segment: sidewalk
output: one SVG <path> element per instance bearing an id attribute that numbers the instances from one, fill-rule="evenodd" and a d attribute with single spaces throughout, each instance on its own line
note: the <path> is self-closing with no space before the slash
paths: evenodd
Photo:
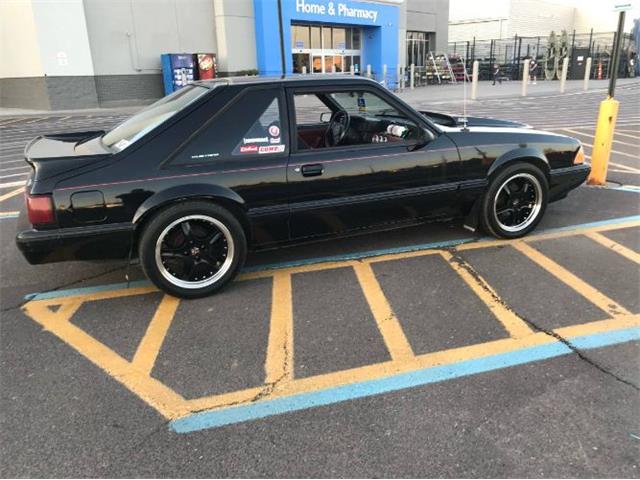
<path id="1" fill-rule="evenodd" d="M 408 103 L 418 102 L 428 100 L 430 104 L 449 103 L 458 101 L 464 102 L 463 84 L 459 83 L 454 85 L 438 85 L 422 87 L 417 87 L 413 90 L 406 88 L 400 92 L 395 93 Z M 491 81 L 482 81 L 478 83 L 477 100 L 481 100 L 490 98 L 521 97 L 522 81 L 507 81 L 493 86 Z M 535 85 L 529 84 L 527 90 L 527 97 L 533 97 L 545 95 L 560 95 L 560 81 L 546 81 L 538 81 Z M 582 80 L 567 80 L 564 95 L 584 93 Z M 607 91 L 609 80 L 590 80 L 588 92 Z M 640 83 L 640 78 L 625 78 L 617 80 L 617 87 L 636 83 Z M 471 84 L 467 83 L 467 100 L 471 101 Z"/>
<path id="2" fill-rule="evenodd" d="M 418 103 L 426 100 L 435 105 L 442 103 L 460 102 L 464 101 L 463 83 L 452 85 L 433 85 L 421 87 L 417 87 L 413 90 L 406 88 L 402 91 L 395 93 L 408 103 Z M 15 117 L 45 115 L 67 115 L 82 114 L 87 115 L 96 114 L 100 115 L 117 114 L 132 114 L 150 102 L 133 101 L 129 104 L 122 102 L 122 106 L 102 108 L 51 111 L 47 110 L 35 110 L 11 108 L 0 108 L 0 117 Z M 492 85 L 492 81 L 480 81 L 478 85 L 477 100 L 493 98 L 521 97 L 521 81 L 505 81 L 501 84 Z M 559 93 L 560 81 L 539 81 L 536 85 L 530 84 L 528 87 L 527 96 L 532 97 L 544 95 L 563 95 Z M 565 94 L 578 94 L 583 93 L 583 80 L 568 80 L 566 83 Z M 588 92 L 606 92 L 609 80 L 590 80 Z M 617 87 L 636 83 L 640 83 L 640 78 L 617 79 Z M 467 100 L 471 101 L 471 84 L 467 82 Z"/>

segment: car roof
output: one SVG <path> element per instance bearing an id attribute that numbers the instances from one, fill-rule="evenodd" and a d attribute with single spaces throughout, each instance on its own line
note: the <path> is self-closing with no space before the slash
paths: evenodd
<path id="1" fill-rule="evenodd" d="M 345 74 L 323 74 L 297 75 L 296 74 L 284 76 L 252 76 L 222 77 L 217 79 L 196 81 L 194 84 L 212 88 L 225 85 L 248 85 L 271 84 L 280 84 L 285 83 L 289 85 L 333 85 L 341 83 L 360 83 L 364 85 L 369 85 L 379 83 L 374 80 L 364 77 Z"/>

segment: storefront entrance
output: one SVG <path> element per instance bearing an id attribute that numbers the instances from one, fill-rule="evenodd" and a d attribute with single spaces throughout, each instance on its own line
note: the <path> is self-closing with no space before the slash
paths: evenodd
<path id="1" fill-rule="evenodd" d="M 293 73 L 349 73 L 352 66 L 357 74 L 361 71 L 361 29 L 349 27 L 301 24 L 292 24 L 291 30 L 293 65 Z"/>

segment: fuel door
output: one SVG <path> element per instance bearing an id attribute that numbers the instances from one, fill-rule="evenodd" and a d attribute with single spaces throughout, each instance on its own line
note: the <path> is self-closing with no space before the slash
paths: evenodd
<path id="1" fill-rule="evenodd" d="M 103 195 L 101 191 L 86 191 L 74 193 L 71 197 L 71 208 L 74 220 L 79 223 L 94 223 L 104 221 L 106 218 L 106 207 Z"/>

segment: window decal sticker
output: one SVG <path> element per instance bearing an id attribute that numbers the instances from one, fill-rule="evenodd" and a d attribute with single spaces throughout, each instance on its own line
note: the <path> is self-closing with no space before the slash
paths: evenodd
<path id="1" fill-rule="evenodd" d="M 215 157 L 219 156 L 219 153 L 207 153 L 209 154 L 203 154 L 193 155 L 192 154 L 191 159 L 198 159 Z"/>
<path id="2" fill-rule="evenodd" d="M 280 124 L 280 111 L 278 98 L 273 97 L 269 104 L 256 119 L 248 130 L 244 134 L 241 139 L 232 152 L 233 155 L 269 154 L 285 152 L 286 148 L 283 143 L 282 130 Z"/>
<path id="3" fill-rule="evenodd" d="M 254 138 L 243 138 L 243 144 L 264 143 L 268 143 L 269 139 L 268 137 L 256 137 Z"/>
<path id="4" fill-rule="evenodd" d="M 283 145 L 271 145 L 267 146 L 260 146 L 258 149 L 258 153 L 261 154 L 265 154 L 280 153 L 285 151 L 285 146 Z"/>
<path id="5" fill-rule="evenodd" d="M 269 127 L 268 132 L 271 137 L 279 137 L 280 135 L 280 129 L 278 125 L 274 124 L 273 124 Z"/>
<path id="6" fill-rule="evenodd" d="M 258 146 L 256 145 L 242 145 L 244 146 L 240 146 L 240 153 L 244 154 L 253 153 L 257 153 L 258 151 Z"/>

